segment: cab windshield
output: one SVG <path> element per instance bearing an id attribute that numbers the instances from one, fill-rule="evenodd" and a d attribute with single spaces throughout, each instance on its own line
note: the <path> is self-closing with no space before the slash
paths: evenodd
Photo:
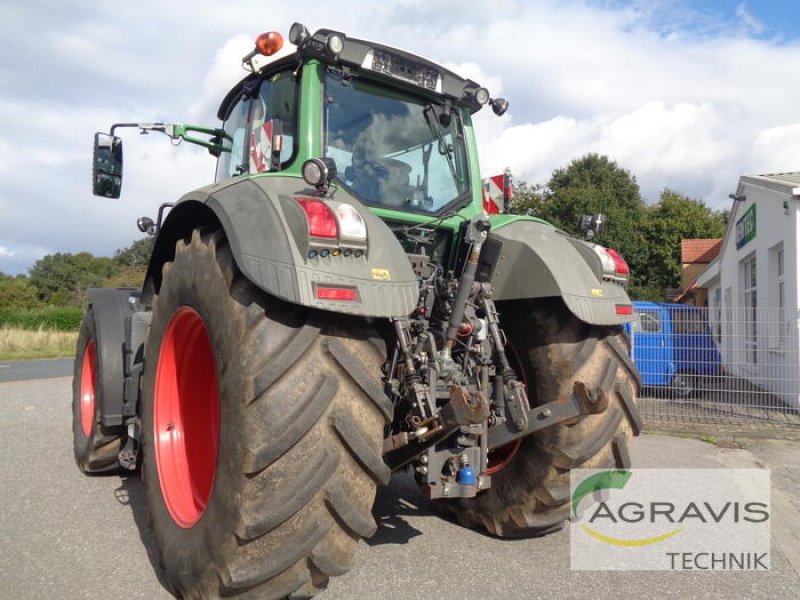
<path id="1" fill-rule="evenodd" d="M 339 74 L 329 72 L 326 76 L 325 96 L 326 124 L 325 154 L 336 162 L 339 180 L 364 202 L 389 208 L 439 214 L 470 190 L 469 169 L 461 120 L 457 109 L 413 99 L 357 79 L 344 80 Z"/>

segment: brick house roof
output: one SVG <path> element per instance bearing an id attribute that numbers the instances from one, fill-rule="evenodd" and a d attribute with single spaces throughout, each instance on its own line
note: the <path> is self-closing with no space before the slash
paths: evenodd
<path id="1" fill-rule="evenodd" d="M 719 253 L 721 246 L 722 239 L 685 239 L 681 241 L 681 264 L 706 263 L 710 263 Z"/>

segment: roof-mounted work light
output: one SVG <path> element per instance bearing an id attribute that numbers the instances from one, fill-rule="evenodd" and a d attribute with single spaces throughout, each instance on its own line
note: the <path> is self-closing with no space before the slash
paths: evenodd
<path id="1" fill-rule="evenodd" d="M 337 172 L 335 162 L 330 158 L 327 157 L 323 158 L 311 158 L 304 162 L 302 166 L 302 176 L 306 183 L 313 186 L 318 189 L 325 190 L 330 183 L 336 176 Z"/>
<path id="2" fill-rule="evenodd" d="M 507 100 L 503 98 L 496 98 L 490 100 L 490 105 L 494 113 L 498 116 L 502 116 L 508 110 L 509 104 Z"/>
<path id="3" fill-rule="evenodd" d="M 308 29 L 301 23 L 295 22 L 291 27 L 289 33 L 289 42 L 295 46 L 299 46 L 303 44 L 310 36 Z"/>
<path id="4" fill-rule="evenodd" d="M 469 87 L 464 90 L 464 95 L 479 106 L 483 106 L 490 100 L 490 96 L 489 92 L 486 88 L 482 87 Z"/>

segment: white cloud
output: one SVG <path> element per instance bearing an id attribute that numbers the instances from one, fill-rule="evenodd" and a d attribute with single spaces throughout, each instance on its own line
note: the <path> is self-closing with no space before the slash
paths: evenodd
<path id="1" fill-rule="evenodd" d="M 758 166 L 760 172 L 778 173 L 792 171 L 800 171 L 800 121 L 788 125 L 776 127 L 761 131 L 756 138 L 753 145 L 754 164 Z"/>
<path id="2" fill-rule="evenodd" d="M 0 6 L 6 32 L 0 39 L 0 81 L 5 92 L 0 104 L 0 179 L 0 241 L 23 270 L 45 252 L 84 250 L 108 254 L 139 236 L 135 217 L 155 213 L 157 206 L 211 180 L 215 161 L 204 151 L 186 144 L 174 149 L 162 135 L 125 134 L 125 180 L 122 200 L 112 201 L 90 196 L 91 135 L 115 122 L 158 120 L 216 125 L 216 109 L 228 89 L 245 74 L 240 63 L 258 33 L 272 28 L 286 34 L 296 15 L 314 15 L 305 22 L 310 30 L 325 26 L 362 39 L 374 39 L 438 61 L 511 101 L 509 113 L 499 119 L 486 109 L 476 115 L 483 172 L 490 175 L 506 167 L 531 183 L 546 183 L 553 170 L 588 152 L 605 153 L 635 175 L 651 201 L 666 186 L 723 207 L 740 174 L 800 170 L 800 126 L 797 115 L 796 81 L 800 80 L 800 44 L 797 39 L 775 41 L 761 37 L 766 27 L 743 2 L 723 18 L 704 6 L 665 0 L 602 3 L 585 1 L 465 0 L 455 12 L 451 2 L 398 0 L 376 3 L 351 0 L 322 4 L 305 0 L 282 4 L 232 0 L 221 10 L 219 3 L 141 0 L 135 3 L 61 5 L 34 0 Z"/>
<path id="3" fill-rule="evenodd" d="M 713 106 L 682 103 L 669 107 L 659 102 L 650 102 L 628 113 L 616 115 L 604 114 L 581 120 L 561 116 L 536 124 L 524 124 L 485 130 L 486 122 L 481 120 L 479 132 L 485 140 L 483 170 L 485 174 L 495 173 L 507 166 L 519 177 L 531 182 L 546 183 L 553 170 L 588 152 L 605 154 L 636 176 L 645 196 L 655 201 L 664 186 L 690 193 L 699 185 L 713 182 L 707 177 L 737 156 L 737 146 L 720 134 L 725 128 Z"/>
<path id="4" fill-rule="evenodd" d="M 16 255 L 16 252 L 11 250 L 3 246 L 0 246 L 0 258 L 8 257 L 12 257 Z"/>
<path id="5" fill-rule="evenodd" d="M 658 193 L 664 186 L 685 191 L 688 186 L 694 187 L 708 175 L 735 156 L 735 148 L 728 137 L 720 134 L 724 131 L 720 111 L 710 104 L 679 103 L 673 106 L 666 106 L 660 102 L 651 102 L 602 126 L 595 140 L 590 145 L 596 152 L 609 155 L 637 175 L 644 194 L 651 199 L 656 199 Z"/>

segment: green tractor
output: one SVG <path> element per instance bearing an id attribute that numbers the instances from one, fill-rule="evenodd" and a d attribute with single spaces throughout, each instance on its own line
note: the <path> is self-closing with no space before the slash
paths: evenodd
<path id="1" fill-rule="evenodd" d="M 629 467 L 628 440 L 640 430 L 637 396 L 640 384 L 621 325 L 634 317 L 624 286 L 628 267 L 616 253 L 573 237 L 534 217 L 486 212 L 471 115 L 488 106 L 501 116 L 509 105 L 474 82 L 413 54 L 325 29 L 313 33 L 296 23 L 288 34 L 296 52 L 268 63 L 284 41 L 276 32 L 261 35 L 242 63 L 251 72 L 225 96 L 219 110 L 221 128 L 124 122 L 95 137 L 93 184 L 96 195 L 118 198 L 121 190 L 122 143 L 114 131 L 127 126 L 203 145 L 217 158 L 216 182 L 160 207 L 157 219 L 141 217 L 138 227 L 156 237 L 143 289 L 93 289 L 78 340 L 73 397 L 74 447 L 77 464 L 86 473 L 141 469 L 151 527 L 169 590 L 182 597 L 308 597 L 325 588 L 329 578 L 350 570 L 358 541 L 377 532 L 372 510 L 377 486 L 387 484 L 393 471 L 407 470 L 436 507 L 465 525 L 502 537 L 536 536 L 558 529 L 568 519 L 569 469 Z"/>

